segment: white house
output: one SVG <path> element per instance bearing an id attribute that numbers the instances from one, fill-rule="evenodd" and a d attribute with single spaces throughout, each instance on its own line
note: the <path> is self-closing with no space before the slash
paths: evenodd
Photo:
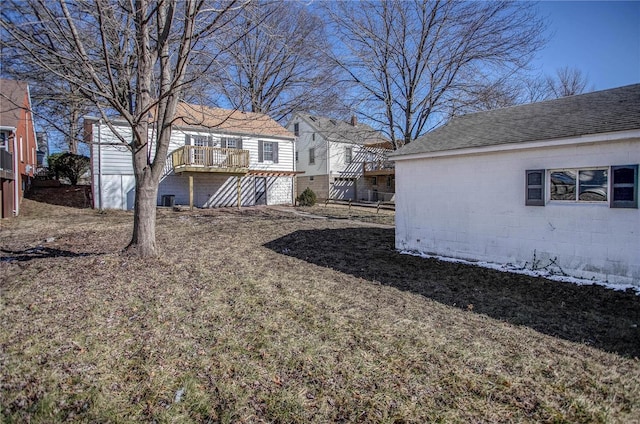
<path id="1" fill-rule="evenodd" d="M 395 183 L 393 163 L 387 159 L 390 148 L 389 141 L 367 124 L 358 123 L 355 115 L 348 122 L 298 112 L 294 114 L 287 126 L 298 138 L 296 154 L 296 169 L 302 173 L 297 177 L 298 194 L 308 187 L 312 189 L 320 199 L 379 200 L 388 200 L 393 195 Z"/>
<path id="2" fill-rule="evenodd" d="M 192 205 L 198 207 L 212 207 L 293 204 L 295 194 L 294 146 L 296 137 L 267 115 L 191 105 L 181 102 L 176 115 L 180 117 L 173 126 L 169 150 L 164 174 L 159 184 L 158 205 Z M 102 209 L 132 209 L 134 205 L 135 184 L 131 153 L 114 134 L 104 121 L 97 119 L 85 118 L 85 131 L 91 147 L 92 181 L 94 207 Z M 131 139 L 131 128 L 124 122 L 115 120 L 111 123 L 126 140 Z M 155 131 L 151 125 L 150 132 Z"/>
<path id="3" fill-rule="evenodd" d="M 508 263 L 529 268 L 549 267 L 572 276 L 605 280 L 614 283 L 640 285 L 640 211 L 638 207 L 638 165 L 640 161 L 640 84 L 462 116 L 406 145 L 392 157 L 396 162 L 396 249 L 471 260 Z"/>

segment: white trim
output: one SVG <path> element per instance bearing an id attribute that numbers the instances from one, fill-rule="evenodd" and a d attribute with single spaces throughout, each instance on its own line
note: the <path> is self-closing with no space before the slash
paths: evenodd
<path id="1" fill-rule="evenodd" d="M 527 142 L 518 142 L 478 147 L 456 149 L 433 152 L 427 152 L 407 154 L 392 155 L 389 159 L 394 161 L 411 160 L 429 158 L 482 154 L 511 151 L 535 149 L 541 148 L 560 147 L 570 145 L 591 144 L 608 141 L 620 141 L 637 138 L 640 138 L 640 129 L 615 132 L 584 135 L 577 137 L 543 140 L 539 140 Z"/>

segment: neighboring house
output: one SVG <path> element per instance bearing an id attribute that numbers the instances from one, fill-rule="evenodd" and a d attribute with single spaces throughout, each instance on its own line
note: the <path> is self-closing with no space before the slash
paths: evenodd
<path id="1" fill-rule="evenodd" d="M 302 173 L 297 178 L 298 195 L 308 187 L 314 191 L 319 199 L 343 199 L 377 201 L 382 200 L 390 200 L 395 190 L 395 181 L 393 163 L 386 158 L 391 151 L 389 141 L 367 124 L 358 123 L 355 116 L 348 122 L 301 113 L 295 113 L 286 127 L 297 136 L 296 169 Z"/>
<path id="2" fill-rule="evenodd" d="M 548 267 L 572 276 L 640 285 L 640 211 L 638 207 L 638 165 L 640 161 L 640 84 L 462 116 L 406 145 L 392 157 L 396 162 L 397 191 L 396 200 L 396 248 L 469 260 L 512 264 L 530 269 Z"/>
<path id="3" fill-rule="evenodd" d="M 295 174 L 293 160 L 295 137 L 282 126 L 266 115 L 199 106 L 179 103 L 177 113 L 178 118 L 173 125 L 168 157 L 165 166 L 165 173 L 160 181 L 158 193 L 158 205 L 192 205 L 198 207 L 212 207 L 293 204 L 295 192 Z M 101 209 L 133 209 L 135 196 L 135 182 L 131 153 L 115 136 L 105 123 L 95 118 L 85 118 L 85 136 L 91 147 L 93 207 Z M 132 138 L 131 128 L 123 121 L 114 120 L 110 123 L 128 140 Z M 148 131 L 153 132 L 153 124 Z"/>
<path id="4" fill-rule="evenodd" d="M 37 164 L 37 148 L 29 88 L 27 83 L 12 80 L 0 79 L 0 217 L 4 218 L 18 215 L 21 201 L 31 182 Z"/>

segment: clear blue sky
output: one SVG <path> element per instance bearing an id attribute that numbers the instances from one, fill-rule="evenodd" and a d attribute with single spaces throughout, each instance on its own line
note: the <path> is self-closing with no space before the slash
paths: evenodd
<path id="1" fill-rule="evenodd" d="M 640 1 L 542 1 L 537 5 L 541 16 L 547 17 L 549 41 L 545 49 L 539 53 L 534 66 L 546 74 L 554 74 L 557 68 L 565 66 L 582 70 L 588 77 L 589 87 L 598 90 L 627 85 L 640 82 Z"/>

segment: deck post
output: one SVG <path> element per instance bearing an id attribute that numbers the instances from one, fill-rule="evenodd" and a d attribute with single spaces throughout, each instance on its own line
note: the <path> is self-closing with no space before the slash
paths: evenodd
<path id="1" fill-rule="evenodd" d="M 189 202 L 190 210 L 193 210 L 193 202 L 194 204 L 193 197 L 193 175 L 189 175 Z"/>
<path id="2" fill-rule="evenodd" d="M 238 205 L 238 209 L 241 209 L 241 176 L 237 176 L 237 193 Z"/>

